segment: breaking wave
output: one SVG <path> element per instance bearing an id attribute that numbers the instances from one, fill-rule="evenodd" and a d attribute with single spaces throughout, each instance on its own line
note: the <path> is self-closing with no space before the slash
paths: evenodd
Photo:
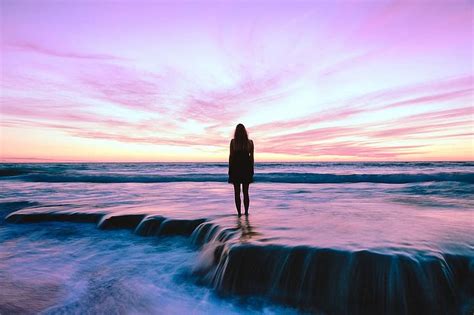
<path id="1" fill-rule="evenodd" d="M 254 182 L 273 183 L 293 183 L 316 184 L 359 183 L 365 182 L 371 183 L 397 184 L 431 182 L 453 182 L 474 183 L 474 173 L 468 172 L 444 172 L 440 173 L 411 173 L 381 174 L 338 174 L 316 173 L 259 173 L 255 175 Z M 99 174 L 95 175 L 58 173 L 54 174 L 40 173 L 29 173 L 25 170 L 3 170 L 0 174 L 0 178 L 5 179 L 12 179 L 21 181 L 38 182 L 47 182 L 51 183 L 60 182 L 111 183 L 155 183 L 178 182 L 227 182 L 228 178 L 226 174 L 189 174 L 167 175 L 134 175 L 112 174 Z"/>

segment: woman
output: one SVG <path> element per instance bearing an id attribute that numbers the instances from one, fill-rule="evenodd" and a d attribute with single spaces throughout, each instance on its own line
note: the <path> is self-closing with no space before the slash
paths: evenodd
<path id="1" fill-rule="evenodd" d="M 253 141 L 248 138 L 247 132 L 243 124 L 238 124 L 235 130 L 234 137 L 230 143 L 229 166 L 229 172 L 228 170 L 229 177 L 228 182 L 234 184 L 234 192 L 236 208 L 239 216 L 241 215 L 240 185 L 242 185 L 244 200 L 245 215 L 248 215 L 249 203 L 249 184 L 253 182 L 254 166 L 254 148 Z"/>

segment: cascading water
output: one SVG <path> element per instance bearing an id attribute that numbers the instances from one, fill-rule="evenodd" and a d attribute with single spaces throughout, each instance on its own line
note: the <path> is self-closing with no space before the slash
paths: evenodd
<path id="1" fill-rule="evenodd" d="M 332 314 L 448 314 L 461 313 L 468 297 L 474 297 L 474 261 L 472 257 L 456 255 L 422 255 L 386 254 L 369 251 L 351 251 L 303 246 L 261 245 L 239 242 L 241 231 L 234 229 L 226 229 L 204 219 L 178 220 L 157 216 L 147 217 L 143 215 L 105 215 L 100 218 L 95 214 L 31 213 L 11 213 L 6 220 L 14 223 L 54 221 L 89 222 L 98 222 L 98 227 L 104 229 L 124 228 L 134 230 L 136 234 L 144 236 L 171 236 L 175 235 L 188 236 L 192 243 L 201 247 L 200 257 L 193 267 L 194 272 L 200 279 L 200 283 L 208 284 L 224 295 L 255 295 L 267 297 L 276 301 L 309 310 L 326 312 Z"/>

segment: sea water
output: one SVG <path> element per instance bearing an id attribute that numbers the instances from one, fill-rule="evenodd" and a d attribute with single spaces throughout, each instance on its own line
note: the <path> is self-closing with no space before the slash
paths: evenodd
<path id="1" fill-rule="evenodd" d="M 386 163 L 256 163 L 255 181 L 250 188 L 250 216 L 237 217 L 233 198 L 233 187 L 227 183 L 227 163 L 92 163 L 0 164 L 0 313 L 175 313 L 287 313 L 310 312 L 334 314 L 379 313 L 470 313 L 474 304 L 474 162 L 428 162 Z"/>

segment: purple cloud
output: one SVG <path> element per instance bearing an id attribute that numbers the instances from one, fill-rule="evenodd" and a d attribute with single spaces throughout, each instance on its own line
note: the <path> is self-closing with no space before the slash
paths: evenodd
<path id="1" fill-rule="evenodd" d="M 50 56 L 54 57 L 65 58 L 79 59 L 90 60 L 109 61 L 113 61 L 126 60 L 120 57 L 108 54 L 81 53 L 79 52 L 70 52 L 60 51 L 40 45 L 32 43 L 24 42 L 22 43 L 11 43 L 6 45 L 6 48 L 9 49 L 17 50 L 26 52 L 31 53 L 31 52 Z"/>

